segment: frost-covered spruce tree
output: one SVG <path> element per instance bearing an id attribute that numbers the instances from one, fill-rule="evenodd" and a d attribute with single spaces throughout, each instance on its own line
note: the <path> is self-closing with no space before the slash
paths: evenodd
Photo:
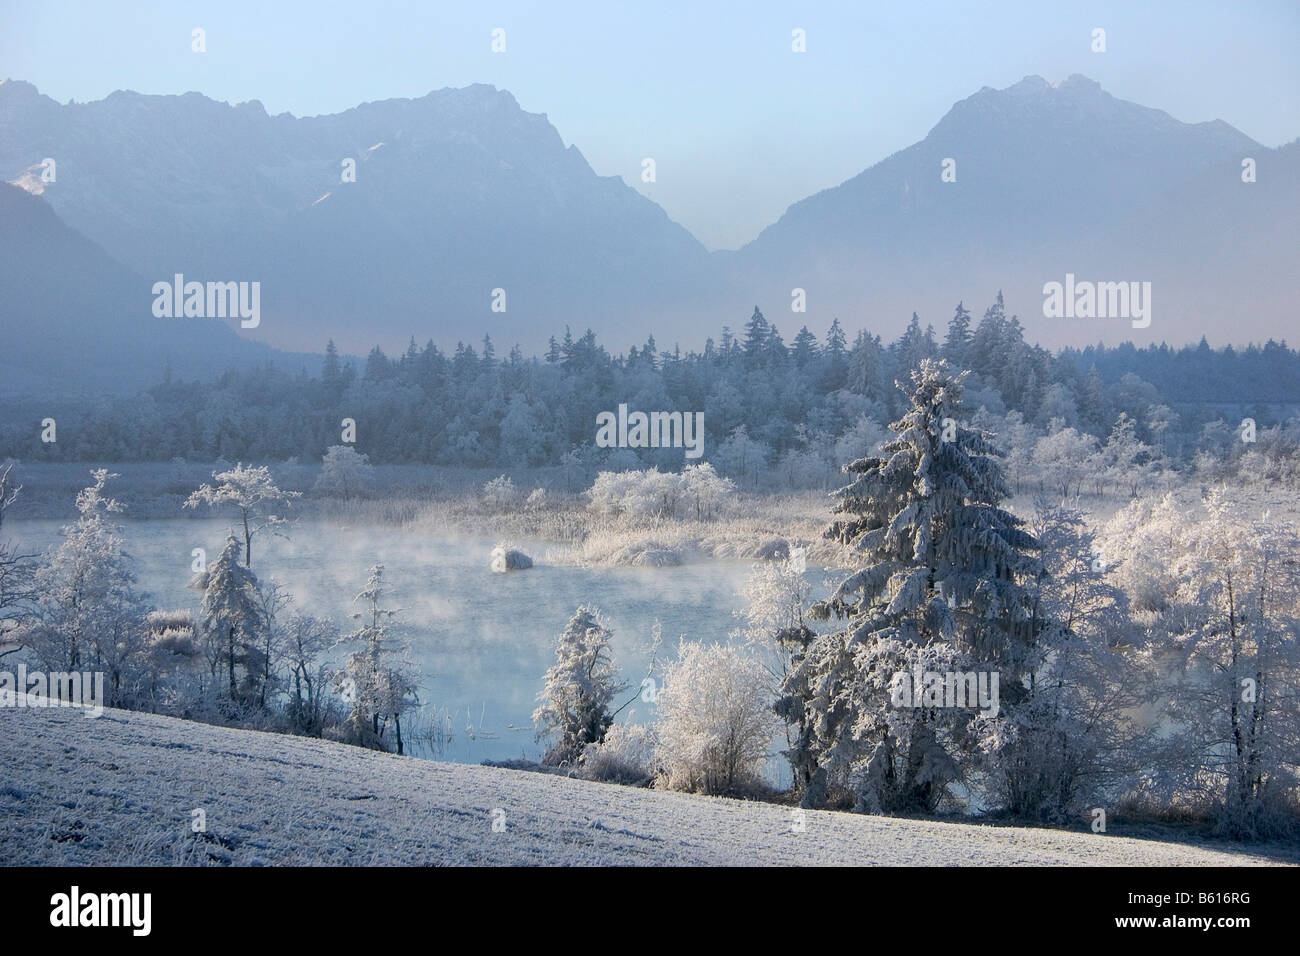
<path id="1" fill-rule="evenodd" d="M 610 648 L 612 633 L 597 609 L 584 605 L 578 607 L 557 642 L 555 663 L 548 669 L 533 721 L 538 727 L 537 738 L 555 737 L 543 758 L 543 764 L 555 766 L 576 762 L 588 744 L 601 742 L 612 721 L 609 706 L 615 696 L 628 687 L 618 679 Z"/>
<path id="2" fill-rule="evenodd" d="M 818 766 L 802 798 L 807 806 L 851 795 L 857 808 L 871 813 L 935 809 L 976 749 L 975 709 L 939 706 L 930 693 L 907 701 L 898 695 L 901 681 L 915 673 L 991 671 L 998 675 L 1001 710 L 1015 706 L 1023 695 L 1022 677 L 1038 627 L 1024 583 L 1040 574 L 1035 542 L 1016 517 L 998 506 L 1007 493 L 995 446 L 982 435 L 960 425 L 962 381 L 943 361 L 926 360 L 912 374 L 909 411 L 889 426 L 896 436 L 882 446 L 882 455 L 859 459 L 845 466 L 853 481 L 837 492 L 839 516 L 825 533 L 861 556 L 862 568 L 842 582 L 828 601 L 813 606 L 813 617 L 845 620 L 844 628 L 812 640 L 789 675 L 782 693 L 801 697 L 812 728 L 812 756 Z"/>
<path id="3" fill-rule="evenodd" d="M 354 742 L 373 749 L 388 749 L 385 736 L 390 723 L 394 731 L 394 744 L 397 754 L 405 753 L 400 720 L 404 713 L 418 705 L 417 691 L 420 677 L 418 668 L 409 658 L 409 646 L 393 637 L 391 623 L 398 611 L 381 607 L 383 592 L 383 564 L 370 567 L 365 587 L 354 600 L 365 604 L 365 609 L 354 616 L 362 625 L 343 640 L 361 645 L 360 649 L 350 655 L 336 679 L 336 688 L 352 708 L 348 724 Z"/>
<path id="4" fill-rule="evenodd" d="M 266 625 L 263 602 L 256 577 L 247 567 L 240 564 L 241 544 L 231 533 L 220 556 L 207 570 L 202 579 L 204 591 L 200 609 L 200 618 L 210 670 L 215 679 L 218 667 L 224 665 L 227 673 L 229 698 L 233 701 L 241 700 L 236 675 L 236 667 L 244 667 L 247 681 L 257 668 L 250 666 L 259 636 Z"/>

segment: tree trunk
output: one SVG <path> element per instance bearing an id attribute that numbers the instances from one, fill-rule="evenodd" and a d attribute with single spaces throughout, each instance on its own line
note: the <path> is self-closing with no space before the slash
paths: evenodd
<path id="1" fill-rule="evenodd" d="M 228 631 L 228 665 L 229 687 L 230 697 L 232 701 L 236 699 L 235 664 L 234 659 L 234 640 L 235 628 L 232 624 Z"/>

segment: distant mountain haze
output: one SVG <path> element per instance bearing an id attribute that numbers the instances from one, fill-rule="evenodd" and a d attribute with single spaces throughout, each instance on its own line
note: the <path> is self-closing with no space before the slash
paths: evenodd
<path id="1" fill-rule="evenodd" d="M 320 356 L 288 354 L 242 337 L 217 319 L 156 319 L 151 312 L 150 283 L 111 258 L 102 248 L 64 224 L 45 201 L 13 185 L 0 182 L 0 396 L 41 393 L 67 397 L 138 391 L 162 380 L 168 370 L 179 380 L 209 379 L 229 367 L 271 362 L 289 369 L 320 370 Z"/>
<path id="2" fill-rule="evenodd" d="M 590 328 L 617 351 L 654 334 L 661 348 L 699 348 L 725 324 L 739 330 L 757 303 L 788 339 L 805 323 L 820 336 L 837 315 L 850 334 L 863 326 L 892 339 L 915 311 L 941 334 L 959 299 L 978 315 L 1000 288 L 1031 339 L 1049 347 L 1100 341 L 1239 342 L 1277 337 L 1297 299 L 1296 228 L 1300 220 L 1297 144 L 1270 150 L 1221 121 L 1192 124 L 1111 96 L 1088 78 L 1073 76 L 1057 85 L 1032 76 L 1004 90 L 984 89 L 953 106 L 922 141 L 881 161 L 841 185 L 801 200 L 740 251 L 710 253 L 660 208 L 617 177 L 599 177 L 544 117 L 523 111 L 509 93 L 481 85 L 371 103 L 328 117 L 269 116 L 257 101 L 232 106 L 198 95 L 148 96 L 121 91 L 95 103 L 61 105 L 22 81 L 0 82 L 0 177 L 39 194 L 67 225 L 94 241 L 141 281 L 110 302 L 118 322 L 150 319 L 153 281 L 260 281 L 262 322 L 234 336 L 283 349 L 319 351 L 331 337 L 343 352 L 401 351 L 411 336 L 446 346 L 491 335 L 500 354 L 515 342 L 540 353 L 550 335 Z M 1092 282 L 1151 282 L 1151 323 L 1136 329 L 1127 318 L 1046 318 L 1043 285 L 1068 275 Z M 38 165 L 45 156 L 57 159 L 57 182 L 41 184 Z M 1242 182 L 1242 161 L 1254 159 L 1257 182 Z M 807 312 L 790 310 L 795 288 L 806 293 Z M 492 311 L 496 289 L 504 290 L 505 312 Z M 356 182 L 341 181 L 350 159 Z"/>
<path id="3" fill-rule="evenodd" d="M 58 177 L 43 195 L 69 224 L 98 242 L 151 282 L 182 273 L 188 279 L 261 281 L 265 322 L 246 336 L 284 348 L 321 348 L 329 336 L 344 350 L 363 354 L 374 344 L 403 347 L 409 338 L 478 342 L 488 332 L 500 341 L 536 346 L 566 322 L 612 328 L 632 315 L 640 320 L 702 292 L 711 261 L 701 245 L 657 206 L 617 179 L 597 177 L 575 147 L 566 148 L 545 117 L 521 111 L 511 94 L 482 85 L 365 105 L 338 115 L 313 118 L 269 117 L 257 102 L 231 107 L 194 94 L 149 97 L 120 91 L 95 104 L 61 106 L 26 84 L 7 81 L 0 88 L 0 171 L 11 181 L 46 156 L 57 158 Z M 505 289 L 505 313 L 492 312 L 493 289 Z M 356 163 L 356 182 L 340 182 L 347 158 Z"/>
<path id="4" fill-rule="evenodd" d="M 1295 242 L 1277 241 L 1300 222 L 1294 149 L 1269 150 L 1222 122 L 1184 125 L 1162 112 L 1114 99 L 1085 77 L 1074 76 L 1055 87 L 1033 76 L 1001 92 L 987 88 L 955 105 L 923 141 L 880 162 L 846 183 L 803 200 L 732 258 L 732 279 L 759 301 L 789 301 L 791 287 L 806 287 L 809 312 L 836 311 L 849 327 L 862 324 L 894 334 L 914 309 L 941 332 L 959 298 L 978 313 L 1000 287 L 1010 310 L 1019 313 L 1028 339 L 1050 347 L 1125 340 L 1184 343 L 1205 335 L 1217 343 L 1277 335 L 1279 310 L 1288 309 L 1296 291 Z M 1143 331 L 1120 319 L 1047 319 L 1042 313 L 1044 283 L 1064 280 L 1067 271 L 1089 281 L 1152 281 L 1154 321 Z M 1256 160 L 1258 182 L 1242 183 L 1242 159 Z M 955 183 L 940 179 L 945 158 L 953 161 Z M 767 314 L 778 325 L 792 320 L 774 307 Z"/>

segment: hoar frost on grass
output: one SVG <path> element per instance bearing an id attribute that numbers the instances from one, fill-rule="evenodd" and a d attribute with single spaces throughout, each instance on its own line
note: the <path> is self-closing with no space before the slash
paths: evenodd
<path id="1" fill-rule="evenodd" d="M 1226 845 L 1165 843 L 1110 835 L 896 819 L 806 810 L 802 831 L 794 829 L 790 807 L 594 783 L 558 776 L 404 758 L 320 740 L 222 728 L 136 712 L 112 711 L 93 721 L 73 709 L 1 710 L 0 715 L 0 865 L 76 865 L 470 865 L 515 864 L 753 865 L 972 864 L 1236 865 L 1300 861 L 1294 848 L 1267 856 L 1234 852 Z M 206 832 L 192 832 L 193 810 L 204 809 Z M 494 809 L 504 810 L 505 830 L 493 832 Z"/>

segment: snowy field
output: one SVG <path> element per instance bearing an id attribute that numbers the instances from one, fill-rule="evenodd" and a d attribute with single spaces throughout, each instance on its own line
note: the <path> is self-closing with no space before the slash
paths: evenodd
<path id="1" fill-rule="evenodd" d="M 1255 848 L 1249 854 L 1223 844 L 1182 844 L 1085 833 L 930 822 L 808 811 L 802 832 L 792 827 L 793 811 L 784 807 L 578 781 L 549 775 L 397 757 L 317 740 L 229 729 L 140 713 L 109 710 L 100 719 L 87 719 L 77 710 L 35 710 L 0 708 L 0 864 L 421 865 L 459 864 L 818 865 L 1231 865 L 1300 862 L 1300 849 Z M 207 832 L 191 832 L 196 809 L 203 811 Z"/>

